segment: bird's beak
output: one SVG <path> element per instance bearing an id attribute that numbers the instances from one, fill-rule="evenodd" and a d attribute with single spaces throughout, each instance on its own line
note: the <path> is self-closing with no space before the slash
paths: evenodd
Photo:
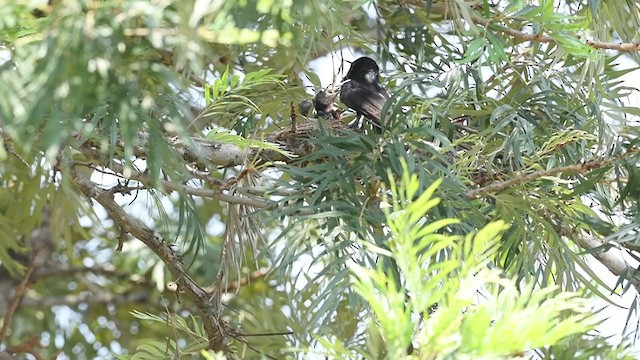
<path id="1" fill-rule="evenodd" d="M 339 88 L 332 87 L 328 87 L 326 90 L 327 94 L 331 96 L 333 95 L 337 95 L 339 92 L 340 88 L 338 87 Z"/>

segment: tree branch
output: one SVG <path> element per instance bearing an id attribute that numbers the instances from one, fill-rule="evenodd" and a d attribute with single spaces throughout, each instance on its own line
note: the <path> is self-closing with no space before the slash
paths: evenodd
<path id="1" fill-rule="evenodd" d="M 127 172 L 127 176 L 121 175 L 125 173 L 123 166 L 114 162 L 108 166 L 115 172 L 114 176 L 120 176 L 124 179 L 134 180 L 151 187 L 157 187 L 166 190 L 179 192 L 195 196 L 214 199 L 230 203 L 258 208 L 266 208 L 270 203 L 266 201 L 231 195 L 223 193 L 222 190 L 197 188 L 169 181 L 165 180 L 153 180 L 142 172 L 131 170 Z M 73 165 L 87 166 L 87 164 L 79 162 L 72 162 Z M 112 194 L 115 192 L 109 190 Z M 86 153 L 84 155 L 90 155 Z"/>
<path id="2" fill-rule="evenodd" d="M 3 318 L 2 328 L 0 330 L 0 343 L 4 342 L 13 317 L 19 306 L 26 292 L 33 283 L 33 274 L 35 270 L 43 266 L 49 257 L 53 248 L 53 242 L 51 230 L 51 211 L 45 206 L 42 211 L 42 222 L 37 228 L 33 229 L 25 242 L 26 246 L 32 249 L 27 270 L 23 278 L 15 287 L 11 301 L 8 305 L 5 314 L 0 314 Z M 10 294 L 6 294 L 8 298 Z"/>
<path id="3" fill-rule="evenodd" d="M 543 170 L 519 176 L 505 181 L 495 182 L 483 187 L 466 192 L 465 197 L 468 199 L 472 199 L 482 197 L 492 193 L 496 193 L 504 190 L 513 187 L 533 181 L 543 177 L 564 173 L 579 173 L 607 166 L 618 160 L 617 156 L 616 158 L 603 159 L 593 160 L 588 162 Z"/>
<path id="4" fill-rule="evenodd" d="M 187 163 L 192 164 L 197 168 L 207 168 L 213 165 L 221 167 L 229 167 L 246 164 L 248 158 L 252 162 L 265 163 L 278 161 L 290 163 L 292 159 L 276 151 L 254 148 L 244 149 L 234 144 L 224 143 L 209 140 L 204 138 L 194 137 L 184 140 L 174 136 L 168 136 L 164 138 L 175 152 Z M 308 121 L 297 125 L 295 131 L 289 128 L 272 132 L 265 137 L 264 141 L 276 144 L 299 157 L 307 155 L 313 152 L 316 148 L 307 140 L 319 131 L 318 124 Z M 141 131 L 138 135 L 139 144 L 133 147 L 133 154 L 139 158 L 149 158 L 147 153 L 149 134 Z M 101 144 L 91 139 L 81 139 L 78 133 L 76 139 L 84 141 L 79 150 L 83 152 L 92 151 L 94 156 L 101 153 Z M 339 120 L 327 121 L 322 125 L 334 131 L 351 129 Z M 115 143 L 118 151 L 123 152 L 126 144 L 119 138 Z"/>
<path id="5" fill-rule="evenodd" d="M 30 283 L 31 275 L 36 267 L 38 259 L 38 255 L 42 248 L 37 248 L 34 253 L 26 273 L 24 277 L 15 290 L 14 296 L 5 314 L 3 314 L 3 324 L 0 330 L 0 344 L 4 341 L 14 314 L 18 307 L 25 293 L 29 287 Z"/>
<path id="6" fill-rule="evenodd" d="M 490 20 L 478 16 L 473 13 L 470 13 L 469 19 L 475 24 L 484 26 L 522 40 L 543 43 L 549 43 L 558 44 L 554 38 L 540 34 L 530 34 L 519 31 L 506 26 L 495 23 Z M 603 49 L 616 50 L 622 52 L 640 51 L 640 43 L 636 42 L 628 43 L 610 43 L 594 40 L 588 40 L 583 43 L 597 49 Z M 437 14 L 445 16 L 452 13 L 451 7 L 444 3 L 435 3 L 430 6 L 431 12 Z M 424 8 L 425 4 L 423 0 L 407 0 L 403 3 L 414 6 Z"/>
<path id="7" fill-rule="evenodd" d="M 565 235 L 569 238 L 576 244 L 587 251 L 613 274 L 623 278 L 630 282 L 637 290 L 640 290 L 640 278 L 637 274 L 637 269 L 631 268 L 624 259 L 616 254 L 610 249 L 605 251 L 601 250 L 594 250 L 606 244 L 604 242 L 586 233 L 582 232 L 581 234 L 575 234 L 571 236 Z"/>
<path id="8" fill-rule="evenodd" d="M 179 287 L 194 303 L 203 322 L 209 341 L 209 348 L 216 351 L 223 351 L 228 352 L 224 341 L 229 333 L 229 326 L 219 317 L 220 309 L 214 309 L 209 299 L 209 295 L 190 277 L 184 268 L 178 255 L 174 252 L 166 241 L 157 233 L 139 220 L 131 216 L 118 205 L 108 191 L 97 187 L 87 179 L 77 173 L 74 166 L 68 166 L 68 178 L 72 185 L 82 192 L 86 196 L 95 200 L 104 207 L 110 216 L 119 227 L 141 241 L 155 253 L 165 264 L 174 276 Z"/>
<path id="9" fill-rule="evenodd" d="M 565 227 L 561 225 L 562 223 L 561 218 L 558 218 L 558 214 L 546 209 L 541 209 L 537 211 L 543 218 L 552 219 L 550 222 L 552 227 L 559 236 L 570 240 L 581 248 L 585 250 L 613 274 L 625 279 L 635 287 L 636 291 L 640 290 L 640 276 L 635 269 L 628 264 L 623 257 L 613 252 L 611 248 L 602 247 L 608 243 L 596 238 L 592 235 L 583 230 Z"/>

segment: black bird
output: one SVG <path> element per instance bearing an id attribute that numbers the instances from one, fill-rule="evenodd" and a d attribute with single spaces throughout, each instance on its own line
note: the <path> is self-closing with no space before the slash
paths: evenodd
<path id="1" fill-rule="evenodd" d="M 368 57 L 361 57 L 353 62 L 345 78 L 345 82 L 342 84 L 340 92 L 340 99 L 345 105 L 354 110 L 360 115 L 364 115 L 379 133 L 382 128 L 381 113 L 384 105 L 389 96 L 386 90 L 382 87 L 378 81 L 379 75 L 379 68 L 376 62 L 372 59 Z"/>

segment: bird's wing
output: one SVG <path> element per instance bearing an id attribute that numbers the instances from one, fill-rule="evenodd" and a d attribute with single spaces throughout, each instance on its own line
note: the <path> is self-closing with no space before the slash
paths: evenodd
<path id="1" fill-rule="evenodd" d="M 351 84 L 342 88 L 341 95 L 341 101 L 350 108 L 363 115 L 373 122 L 377 127 L 381 127 L 381 123 L 380 118 L 382 109 L 386 100 L 385 96 L 386 92 L 382 93 L 374 90 L 373 87 L 363 86 L 355 82 L 351 81 L 344 85 Z"/>
<path id="2" fill-rule="evenodd" d="M 379 84 L 376 84 L 377 90 L 385 99 L 389 99 L 390 97 L 390 96 L 384 87 Z"/>

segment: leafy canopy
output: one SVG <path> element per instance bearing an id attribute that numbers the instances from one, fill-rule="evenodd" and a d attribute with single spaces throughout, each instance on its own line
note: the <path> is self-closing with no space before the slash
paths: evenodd
<path id="1" fill-rule="evenodd" d="M 522 354 L 563 358 L 625 357 L 627 343 L 598 337 L 590 298 L 604 298 L 614 310 L 640 284 L 632 260 L 638 260 L 638 108 L 628 103 L 633 90 L 625 80 L 637 67 L 639 46 L 634 42 L 640 22 L 638 4 L 626 0 L 596 1 L 329 1 L 82 1 L 60 0 L 47 2 L 10 2 L 0 7 L 0 172 L 0 291 L 11 295 L 0 303 L 5 328 L 0 330 L 0 351 L 20 347 L 35 337 L 41 346 L 28 348 L 44 357 L 90 358 L 117 354 L 122 358 L 174 358 L 183 356 L 282 357 L 301 358 L 315 352 L 333 356 L 377 358 L 515 357 Z M 382 82 L 392 96 L 383 110 L 388 116 L 381 135 L 345 125 L 356 117 L 346 111 L 337 122 L 301 115 L 297 105 L 328 84 L 338 85 L 354 57 L 373 56 L 382 67 Z M 609 285 L 593 267 L 597 261 L 620 279 Z M 628 306 L 630 315 L 638 311 L 636 300 Z M 638 332 L 625 324 L 620 334 Z M 23 300 L 12 310 L 10 300 Z"/>

